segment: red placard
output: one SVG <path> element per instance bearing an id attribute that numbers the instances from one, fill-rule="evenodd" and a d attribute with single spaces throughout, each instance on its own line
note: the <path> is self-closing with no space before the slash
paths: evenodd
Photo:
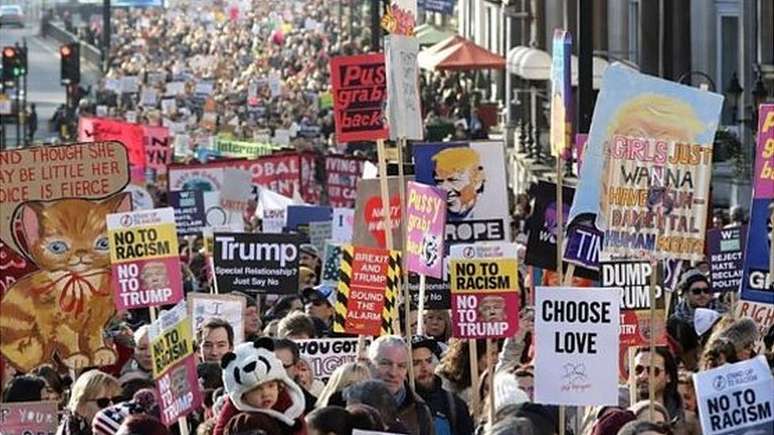
<path id="1" fill-rule="evenodd" d="M 142 125 L 143 132 L 144 146 L 147 166 L 155 170 L 157 174 L 166 174 L 167 170 L 167 165 L 172 162 L 173 152 L 170 141 L 169 131 L 167 127 L 157 126 L 152 126 Z"/>
<path id="2" fill-rule="evenodd" d="M 331 60 L 331 75 L 334 104 L 336 135 L 337 142 L 368 141 L 388 138 L 389 134 L 384 117 L 383 109 L 386 98 L 386 74 L 385 61 L 383 53 L 336 57 Z"/>
<path id="3" fill-rule="evenodd" d="M 390 251 L 385 249 L 360 247 L 356 246 L 353 251 L 352 273 L 345 325 L 346 333 L 369 335 L 379 335 L 381 330 L 385 300 L 385 293 L 387 286 L 387 273 L 389 265 Z"/>
<path id="4" fill-rule="evenodd" d="M 326 178 L 326 185 L 329 201 L 329 205 L 332 207 L 354 208 L 356 201 L 356 187 L 357 181 L 361 176 L 365 162 L 362 158 L 342 156 L 327 156 L 325 160 Z"/>
<path id="5" fill-rule="evenodd" d="M 145 168 L 146 162 L 143 125 L 130 123 L 113 119 L 101 118 L 80 118 L 79 123 L 79 141 L 86 142 L 119 141 L 127 148 L 130 165 L 134 167 Z"/>

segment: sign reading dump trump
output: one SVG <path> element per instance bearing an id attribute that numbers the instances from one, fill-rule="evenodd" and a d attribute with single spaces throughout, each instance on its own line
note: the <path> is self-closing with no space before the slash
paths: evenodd
<path id="1" fill-rule="evenodd" d="M 107 225 L 111 260 L 112 277 L 116 294 L 115 301 L 118 310 L 174 304 L 181 300 L 183 296 L 182 281 L 174 213 L 173 208 L 163 208 L 144 211 L 121 213 L 107 215 Z"/>
<path id="2" fill-rule="evenodd" d="M 614 405 L 618 403 L 617 366 L 616 356 L 618 344 L 620 289 L 586 288 L 565 288 L 537 287 L 536 292 L 536 318 L 535 403 L 578 406 L 595 405 Z"/>
<path id="3" fill-rule="evenodd" d="M 728 364 L 718 368 L 693 374 L 702 429 L 704 435 L 729 434 L 770 434 L 774 423 L 774 382 L 765 357 L 759 356 L 755 358 L 734 364 Z"/>
<path id="4" fill-rule="evenodd" d="M 450 260 L 452 296 L 451 300 L 453 336 L 460 338 L 502 338 L 511 336 L 518 330 L 519 288 L 517 277 L 518 266 L 516 259 L 494 258 L 494 259 Z"/>

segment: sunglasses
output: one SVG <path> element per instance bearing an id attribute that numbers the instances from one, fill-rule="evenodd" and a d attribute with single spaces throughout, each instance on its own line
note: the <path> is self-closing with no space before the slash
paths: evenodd
<path id="1" fill-rule="evenodd" d="M 91 401 L 96 403 L 100 409 L 102 409 L 106 408 L 111 405 L 121 402 L 124 399 L 120 396 L 113 396 L 115 397 L 104 398 L 100 398 L 91 400 Z"/>
<path id="2" fill-rule="evenodd" d="M 692 288 L 690 292 L 694 295 L 700 295 L 701 293 L 708 294 L 712 294 L 712 290 L 708 287 L 703 287 L 699 288 Z"/>
<path id="3" fill-rule="evenodd" d="M 644 366 L 640 365 L 636 365 L 634 369 L 636 375 L 638 376 L 645 372 L 649 370 L 649 367 Z M 656 377 L 660 376 L 662 369 L 658 367 L 653 367 L 653 372 Z"/>

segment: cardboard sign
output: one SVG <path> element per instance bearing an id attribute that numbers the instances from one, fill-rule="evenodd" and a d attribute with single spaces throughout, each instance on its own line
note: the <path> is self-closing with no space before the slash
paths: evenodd
<path id="1" fill-rule="evenodd" d="M 340 277 L 340 267 L 342 255 L 342 245 L 326 239 L 323 254 L 323 264 L 320 284 L 337 285 Z"/>
<path id="2" fill-rule="evenodd" d="M 643 259 L 666 258 L 701 260 L 703 255 L 712 148 L 724 97 L 693 87 L 645 75 L 619 65 L 613 65 L 605 71 L 583 159 L 583 165 L 569 217 L 571 223 L 578 218 L 591 221 L 604 235 L 604 244 L 600 259 L 607 260 L 614 256 Z"/>
<path id="3" fill-rule="evenodd" d="M 279 147 L 273 144 L 266 142 L 262 143 L 256 142 L 232 140 L 222 137 L 218 137 L 215 144 L 217 150 L 223 157 L 246 158 L 256 158 L 262 156 L 269 155 L 273 152 L 280 149 Z"/>
<path id="4" fill-rule="evenodd" d="M 146 163 L 144 130 L 142 125 L 112 119 L 102 118 L 89 118 L 81 117 L 79 120 L 79 140 L 83 142 L 98 142 L 117 141 L 123 144 L 128 151 L 129 161 L 132 166 L 145 168 Z"/>
<path id="5" fill-rule="evenodd" d="M 738 291 L 741 283 L 744 263 L 743 258 L 745 243 L 747 236 L 747 225 L 739 227 L 709 230 L 707 234 L 709 259 L 711 271 L 710 280 L 712 288 L 715 292 Z"/>
<path id="6" fill-rule="evenodd" d="M 762 104 L 759 108 L 758 134 L 755 158 L 755 171 L 754 184 L 755 198 L 774 198 L 774 104 Z"/>
<path id="7" fill-rule="evenodd" d="M 355 210 L 352 208 L 335 208 L 333 209 L 331 238 L 335 241 L 341 243 L 350 243 L 352 240 L 352 235 L 353 231 Z"/>
<path id="8" fill-rule="evenodd" d="M 395 315 L 395 306 L 397 287 L 397 281 L 400 277 L 400 257 L 397 251 L 348 245 L 343 245 L 342 250 L 341 270 L 334 316 L 334 331 L 353 334 L 374 336 L 392 333 L 392 320 Z"/>
<path id="9" fill-rule="evenodd" d="M 198 409 L 202 403 L 202 396 L 197 378 L 196 361 L 193 351 L 193 338 L 190 320 L 187 315 L 186 302 L 183 300 L 171 310 L 162 312 L 156 322 L 152 323 L 149 330 L 149 336 L 151 349 L 153 374 L 159 394 L 160 416 L 163 424 L 169 426 L 177 422 L 178 418 L 188 415 Z"/>
<path id="10" fill-rule="evenodd" d="M 298 292 L 299 245 L 302 241 L 301 236 L 290 234 L 232 233 L 214 233 L 214 251 L 213 260 L 219 293 L 227 293 L 233 291 L 240 291 L 252 294 L 272 293 L 277 294 L 289 294 Z"/>
<path id="11" fill-rule="evenodd" d="M 448 270 L 443 271 L 444 277 L 440 279 L 430 277 L 426 277 L 425 282 L 425 299 L 424 304 L 425 308 L 433 310 L 438 309 L 447 310 L 451 308 L 451 302 L 450 283 L 448 280 Z M 418 306 L 419 302 L 420 276 L 415 273 L 408 273 L 408 289 L 410 293 L 411 301 Z M 448 264 L 448 257 L 445 257 L 443 262 Z M 443 268 L 448 269 L 448 266 Z"/>
<path id="12" fill-rule="evenodd" d="M 419 144 L 414 145 L 415 177 L 417 182 L 442 188 L 448 192 L 447 201 L 447 221 L 445 242 L 449 245 L 459 243 L 470 243 L 484 241 L 510 240 L 510 230 L 503 145 L 501 142 L 456 143 Z"/>
<path id="13" fill-rule="evenodd" d="M 518 327 L 519 299 L 518 267 L 516 259 L 499 259 L 450 260 L 450 267 L 452 296 L 451 300 L 453 336 L 460 338 L 505 338 L 515 334 Z"/>
<path id="14" fill-rule="evenodd" d="M 445 190 L 409 181 L 406 194 L 407 198 L 406 211 L 407 215 L 406 228 L 406 234 L 407 240 L 405 250 L 408 271 L 427 275 L 438 279 L 442 278 L 444 250 L 444 228 L 445 230 L 447 196 Z"/>
<path id="15" fill-rule="evenodd" d="M 332 92 L 334 96 L 334 111 L 337 142 L 342 143 L 357 141 L 371 141 L 388 138 L 388 131 L 384 121 L 383 109 L 386 98 L 386 84 L 385 61 L 382 53 L 351 56 L 339 56 L 331 59 L 331 76 Z"/>
<path id="16" fill-rule="evenodd" d="M 294 340 L 298 345 L 301 358 L 308 361 L 315 378 L 327 383 L 330 377 L 336 369 L 344 364 L 357 361 L 357 350 L 358 338 L 319 338 L 308 340 Z"/>
<path id="17" fill-rule="evenodd" d="M 199 234 L 206 225 L 206 213 L 204 201 L 204 192 L 200 191 L 176 191 L 167 193 L 167 197 L 170 205 L 174 210 L 175 223 L 178 236 L 185 236 Z"/>
<path id="18" fill-rule="evenodd" d="M 419 51 L 419 43 L 417 38 L 393 33 L 384 37 L 384 46 L 387 80 L 387 114 L 390 139 L 396 141 L 400 138 L 412 140 L 424 140 L 424 131 L 419 88 L 417 55 Z"/>
<path id="19" fill-rule="evenodd" d="M 246 307 L 246 301 L 244 297 L 235 295 L 228 295 L 197 293 L 192 292 L 187 294 L 188 307 L 193 331 L 198 331 L 204 323 L 213 318 L 221 319 L 226 321 L 232 326 L 234 333 L 234 345 L 244 342 L 244 314 Z"/>
<path id="20" fill-rule="evenodd" d="M 598 288 L 569 288 L 537 287 L 536 294 L 535 341 L 536 345 L 535 378 L 535 402 L 556 405 L 585 406 L 618 404 L 618 378 L 610 375 L 617 372 L 617 359 L 611 357 L 611 351 L 619 348 L 619 290 Z"/>
<path id="21" fill-rule="evenodd" d="M 554 29 L 552 48 L 551 85 L 550 114 L 551 112 L 550 132 L 551 154 L 556 157 L 564 154 L 570 149 L 572 142 L 572 115 L 573 111 L 572 98 L 571 71 L 572 38 L 569 32 L 561 29 Z"/>
<path id="22" fill-rule="evenodd" d="M 587 269 L 597 271 L 599 268 L 599 254 L 601 250 L 602 242 L 602 233 L 592 226 L 574 225 L 567 229 L 565 249 L 563 256 L 564 261 Z"/>
<path id="23" fill-rule="evenodd" d="M 302 230 L 308 233 L 308 225 L 312 222 L 316 222 L 331 221 L 332 211 L 330 207 L 324 206 L 291 205 L 287 207 L 286 218 L 286 227 L 291 230 Z"/>
<path id="24" fill-rule="evenodd" d="M 154 210 L 113 214 L 107 216 L 112 275 L 116 294 L 116 308 L 121 310 L 175 304 L 183 298 L 182 280 L 174 213 L 172 207 Z"/>
<path id="25" fill-rule="evenodd" d="M 220 193 L 220 200 L 219 204 L 227 216 L 225 224 L 232 224 L 243 225 L 244 217 L 251 206 L 251 202 L 255 197 L 251 183 L 251 175 L 249 171 L 245 169 L 235 168 L 224 168 L 223 179 L 224 183 Z"/>
<path id="26" fill-rule="evenodd" d="M 601 262 L 600 286 L 605 288 L 622 290 L 620 301 L 620 340 L 621 346 L 645 346 L 649 344 L 650 334 L 654 333 L 656 337 L 656 344 L 662 346 L 667 344 L 665 320 L 665 294 L 662 285 L 657 285 L 655 290 L 656 302 L 656 320 L 655 325 L 651 325 L 650 312 L 650 277 L 653 272 L 651 263 L 645 262 L 617 262 L 609 263 Z"/>
<path id="27" fill-rule="evenodd" d="M 154 170 L 156 174 L 167 174 L 167 165 L 172 164 L 173 154 L 169 131 L 168 127 L 152 126 L 142 125 L 146 166 Z"/>
<path id="28" fill-rule="evenodd" d="M 267 233 L 281 233 L 285 227 L 286 217 L 286 209 L 263 209 L 262 226 L 262 232 Z"/>
<path id="29" fill-rule="evenodd" d="M 736 305 L 736 317 L 750 317 L 755 321 L 758 327 L 759 337 L 764 338 L 770 327 L 774 325 L 774 304 L 768 303 L 760 303 L 743 300 L 740 300 Z"/>
<path id="30" fill-rule="evenodd" d="M 486 243 L 466 244 L 458 244 L 450 247 L 450 259 L 466 259 L 489 258 L 515 258 L 518 256 L 516 243 L 500 242 L 484 242 Z"/>
<path id="31" fill-rule="evenodd" d="M 322 253 L 325 247 L 325 241 L 331 239 L 332 228 L 332 224 L 329 220 L 324 222 L 310 222 L 308 225 L 308 235 L 310 243 L 317 248 L 318 252 Z"/>
<path id="32" fill-rule="evenodd" d="M 57 404 L 53 401 L 35 402 L 0 403 L 0 426 L 3 429 L 0 431 L 3 435 L 52 434 L 56 433 L 59 422 Z"/>
<path id="33" fill-rule="evenodd" d="M 359 179 L 357 185 L 357 199 L 355 209 L 352 242 L 359 246 L 386 248 L 385 224 L 382 200 L 380 189 L 380 181 L 376 179 Z M 400 201 L 398 177 L 388 177 L 389 199 L 389 207 L 391 220 L 393 248 L 397 250 L 403 250 L 403 233 L 402 228 L 404 211 Z M 410 176 L 405 179 L 410 180 Z"/>
<path id="34" fill-rule="evenodd" d="M 362 175 L 365 160 L 360 158 L 347 157 L 343 156 L 326 156 L 325 160 L 326 178 L 326 190 L 328 194 L 329 204 L 332 207 L 354 208 L 356 197 L 356 187 L 357 181 Z"/>
<path id="35" fill-rule="evenodd" d="M 706 435 L 725 434 L 744 434 L 770 433 L 774 423 L 774 394 L 774 382 L 765 356 L 758 357 L 733 364 L 727 364 L 717 368 L 693 374 L 702 433 Z"/>

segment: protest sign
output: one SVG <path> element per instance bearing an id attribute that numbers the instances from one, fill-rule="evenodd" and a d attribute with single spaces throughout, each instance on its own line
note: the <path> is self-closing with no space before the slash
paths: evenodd
<path id="1" fill-rule="evenodd" d="M 444 252 L 444 233 L 446 218 L 446 190 L 409 181 L 407 190 L 406 217 L 406 242 L 405 253 L 408 270 L 435 278 L 442 278 Z"/>
<path id="2" fill-rule="evenodd" d="M 156 174 L 166 174 L 168 164 L 172 163 L 173 153 L 170 140 L 169 129 L 165 127 L 142 125 L 144 146 L 146 166 L 154 170 Z"/>
<path id="3" fill-rule="evenodd" d="M 618 378 L 610 375 L 617 372 L 617 360 L 610 357 L 610 351 L 618 349 L 620 291 L 616 289 L 590 288 L 569 288 L 537 287 L 536 292 L 535 342 L 537 346 L 534 377 L 536 403 L 577 406 L 596 405 L 618 405 Z"/>
<path id="4" fill-rule="evenodd" d="M 353 334 L 375 336 L 392 333 L 392 321 L 396 312 L 396 303 L 397 283 L 401 276 L 399 252 L 384 249 L 346 245 L 342 246 L 342 259 L 340 265 L 340 276 L 334 318 L 334 331 Z"/>
<path id="5" fill-rule="evenodd" d="M 272 293 L 279 294 L 297 293 L 298 288 L 299 246 L 301 242 L 301 236 L 292 234 L 230 233 L 215 233 L 213 261 L 219 293 L 227 293 L 233 291 L 240 291 L 252 294 Z"/>
<path id="6" fill-rule="evenodd" d="M 516 243 L 502 242 L 482 242 L 484 243 L 466 244 L 459 244 L 450 246 L 450 258 L 454 259 L 498 258 L 518 258 L 517 247 Z"/>
<path id="7" fill-rule="evenodd" d="M 188 307 L 193 331 L 198 331 L 203 324 L 212 318 L 216 318 L 224 320 L 232 326 L 234 334 L 234 346 L 244 341 L 244 314 L 246 307 L 246 301 L 244 297 L 236 295 L 207 294 L 191 292 L 187 296 Z"/>
<path id="8" fill-rule="evenodd" d="M 340 266 L 342 254 L 342 248 L 341 244 L 326 240 L 323 252 L 323 262 L 322 273 L 320 283 L 330 285 L 337 285 L 340 277 Z"/>
<path id="9" fill-rule="evenodd" d="M 452 327 L 454 337 L 475 339 L 482 338 L 505 338 L 515 334 L 518 327 L 519 300 L 518 265 L 515 259 L 496 258 L 494 259 L 450 260 Z"/>
<path id="10" fill-rule="evenodd" d="M 199 234 L 206 225 L 206 213 L 204 201 L 204 192 L 200 191 L 174 191 L 168 193 L 167 197 L 171 208 L 173 208 L 176 228 L 178 236 L 185 236 Z"/>
<path id="11" fill-rule="evenodd" d="M 336 208 L 340 207 L 347 208 L 352 208 L 355 206 L 356 194 L 356 186 L 357 180 L 361 177 L 365 160 L 361 158 L 331 155 L 325 157 L 326 183 L 326 190 L 328 194 L 329 206 Z"/>
<path id="12" fill-rule="evenodd" d="M 651 325 L 650 302 L 650 277 L 654 272 L 650 262 L 601 262 L 600 287 L 611 289 L 621 289 L 620 304 L 620 343 L 622 347 L 649 345 L 651 333 L 655 333 L 656 345 L 661 346 L 666 345 L 665 310 L 665 294 L 662 286 L 655 286 L 656 310 L 655 323 Z"/>
<path id="13" fill-rule="evenodd" d="M 448 280 L 448 265 L 444 267 L 443 278 L 438 278 L 426 277 L 425 281 L 424 304 L 425 309 L 436 310 L 434 309 L 445 310 L 450 309 L 451 303 L 450 284 Z M 418 274 L 409 272 L 408 277 L 408 282 L 407 284 L 412 303 L 419 306 L 419 300 L 420 278 Z M 446 257 L 443 262 L 448 264 L 448 257 Z"/>
<path id="14" fill-rule="evenodd" d="M 342 243 L 349 243 L 352 241 L 352 237 L 354 222 L 354 216 L 355 210 L 352 208 L 335 208 L 333 209 L 331 238 L 335 241 Z"/>
<path id="15" fill-rule="evenodd" d="M 712 229 L 707 232 L 708 246 L 708 253 L 711 273 L 710 278 L 711 287 L 715 292 L 738 291 L 742 280 L 744 247 L 747 236 L 747 225 L 739 227 Z"/>
<path id="16" fill-rule="evenodd" d="M 383 107 L 386 95 L 385 59 L 382 53 L 351 56 L 339 56 L 331 59 L 331 82 L 334 99 L 334 109 L 336 133 L 336 142 L 343 143 L 357 141 L 370 141 L 388 138 L 388 131 L 384 121 Z"/>
<path id="17" fill-rule="evenodd" d="M 757 323 L 760 338 L 765 337 L 770 327 L 774 326 L 774 304 L 770 303 L 762 303 L 740 300 L 736 305 L 736 317 L 750 317 Z"/>
<path id="18" fill-rule="evenodd" d="M 772 260 L 771 244 L 774 237 L 774 184 L 774 105 L 769 104 L 760 106 L 758 139 L 757 144 L 753 197 L 750 215 L 749 232 L 744 259 L 744 269 L 741 287 L 741 299 L 755 302 L 771 304 L 774 299 L 774 280 L 770 269 Z"/>
<path id="19" fill-rule="evenodd" d="M 316 222 L 331 221 L 332 213 L 332 208 L 325 206 L 293 205 L 287 206 L 286 219 L 286 228 L 292 230 L 298 230 L 301 226 L 305 232 L 308 231 L 308 225 L 312 222 Z"/>
<path id="20" fill-rule="evenodd" d="M 281 233 L 285 227 L 286 215 L 286 209 L 263 209 L 262 226 L 262 232 L 267 233 Z"/>
<path id="21" fill-rule="evenodd" d="M 706 435 L 725 434 L 761 434 L 770 433 L 774 424 L 774 381 L 765 357 L 760 356 L 733 364 L 726 364 L 714 369 L 694 373 L 693 376 L 702 433 Z"/>
<path id="22" fill-rule="evenodd" d="M 556 156 L 564 156 L 570 148 L 572 143 L 572 115 L 573 111 L 572 100 L 571 69 L 572 38 L 569 32 L 561 29 L 555 29 L 552 44 L 551 87 L 550 112 L 551 116 L 550 133 L 551 155 Z"/>
<path id="23" fill-rule="evenodd" d="M 569 217 L 571 225 L 576 219 L 589 220 L 603 233 L 603 248 L 599 259 L 608 260 L 614 257 L 649 259 L 669 258 L 695 260 L 703 259 L 706 217 L 713 142 L 724 97 L 700 89 L 645 75 L 619 65 L 614 65 L 605 70 L 583 159 L 583 165 Z"/>
<path id="24" fill-rule="evenodd" d="M 337 368 L 347 363 L 353 362 L 357 362 L 357 356 L 358 338 L 319 338 L 307 340 L 294 340 L 298 345 L 301 358 L 308 361 L 315 378 L 327 383 L 330 377 Z"/>
<path id="25" fill-rule="evenodd" d="M 437 12 L 446 15 L 452 15 L 454 12 L 455 0 L 418 0 L 418 7 L 428 12 Z"/>
<path id="26" fill-rule="evenodd" d="M 388 0 L 383 16 L 380 21 L 381 28 L 391 35 L 399 35 L 409 37 L 413 37 L 416 23 L 417 11 L 417 0 Z"/>
<path id="27" fill-rule="evenodd" d="M 227 216 L 226 224 L 235 223 L 239 224 L 243 222 L 244 218 L 252 204 L 254 206 L 254 200 L 253 187 L 251 184 L 251 175 L 248 170 L 239 168 L 224 168 L 223 177 L 223 186 L 220 191 L 220 200 L 219 204 Z"/>
<path id="28" fill-rule="evenodd" d="M 325 245 L 325 241 L 331 239 L 332 224 L 330 220 L 323 222 L 310 222 L 308 225 L 308 235 L 310 243 L 317 248 L 318 252 L 323 252 Z"/>
<path id="29" fill-rule="evenodd" d="M 448 245 L 459 243 L 470 243 L 484 241 L 510 240 L 510 231 L 503 144 L 499 142 L 453 143 L 419 144 L 414 145 L 415 177 L 417 182 L 442 188 L 448 192 L 447 201 L 447 219 L 445 240 Z"/>
<path id="30" fill-rule="evenodd" d="M 47 435 L 56 433 L 59 423 L 57 402 L 53 401 L 42 401 L 38 402 L 0 403 L 0 434 L 5 435 Z"/>
<path id="31" fill-rule="evenodd" d="M 352 243 L 359 246 L 386 248 L 386 240 L 383 206 L 379 179 L 359 179 L 357 185 L 357 199 L 355 209 L 353 226 Z M 403 250 L 403 234 L 402 230 L 403 220 L 403 208 L 400 201 L 399 186 L 399 177 L 387 177 L 390 195 L 389 202 L 389 210 L 391 219 L 393 247 L 397 250 Z M 408 175 L 405 180 L 410 181 Z"/>
<path id="32" fill-rule="evenodd" d="M 172 207 L 153 210 L 113 214 L 107 215 L 107 223 L 113 283 L 116 293 L 115 303 L 118 310 L 175 304 L 183 298 L 182 280 L 174 213 Z"/>
<path id="33" fill-rule="evenodd" d="M 184 299 L 171 310 L 162 312 L 157 320 L 150 325 L 149 332 L 152 360 L 152 370 L 159 396 L 160 415 L 162 424 L 169 426 L 177 422 L 178 418 L 186 416 L 200 407 L 202 403 L 202 395 L 199 387 L 196 368 L 197 364 L 193 351 L 193 339 L 191 322 L 187 314 L 187 306 Z"/>
<path id="34" fill-rule="evenodd" d="M 419 41 L 415 38 L 394 33 L 384 37 L 384 47 L 387 82 L 387 122 L 391 140 L 405 139 L 414 140 L 422 140 L 424 136 L 419 88 L 417 55 L 419 51 Z M 411 31 L 413 35 L 413 24 Z"/>
<path id="35" fill-rule="evenodd" d="M 563 261 L 572 264 L 591 270 L 597 271 L 599 268 L 599 254 L 601 250 L 602 240 L 602 233 L 591 225 L 573 225 L 567 229 L 565 249 L 563 255 Z"/>
<path id="36" fill-rule="evenodd" d="M 121 143 L 126 147 L 131 165 L 144 168 L 146 164 L 144 132 L 142 125 L 112 119 L 102 118 L 87 118 L 81 117 L 79 120 L 79 140 L 83 142 L 98 142 L 117 141 Z"/>
<path id="37" fill-rule="evenodd" d="M 268 142 L 257 142 L 233 140 L 218 135 L 215 143 L 215 147 L 219 154 L 225 157 L 246 158 L 256 158 L 262 156 L 268 155 L 281 148 Z"/>
<path id="38" fill-rule="evenodd" d="M 140 81 L 137 76 L 123 76 L 120 80 L 120 87 L 121 93 L 135 93 L 139 92 L 139 85 Z"/>
<path id="39" fill-rule="evenodd" d="M 265 187 L 272 191 L 288 197 L 294 197 L 294 193 L 301 194 L 302 189 L 301 182 L 301 162 L 299 154 L 295 153 L 288 154 L 265 156 L 252 162 L 250 166 L 253 176 L 253 183 L 260 186 Z"/>

